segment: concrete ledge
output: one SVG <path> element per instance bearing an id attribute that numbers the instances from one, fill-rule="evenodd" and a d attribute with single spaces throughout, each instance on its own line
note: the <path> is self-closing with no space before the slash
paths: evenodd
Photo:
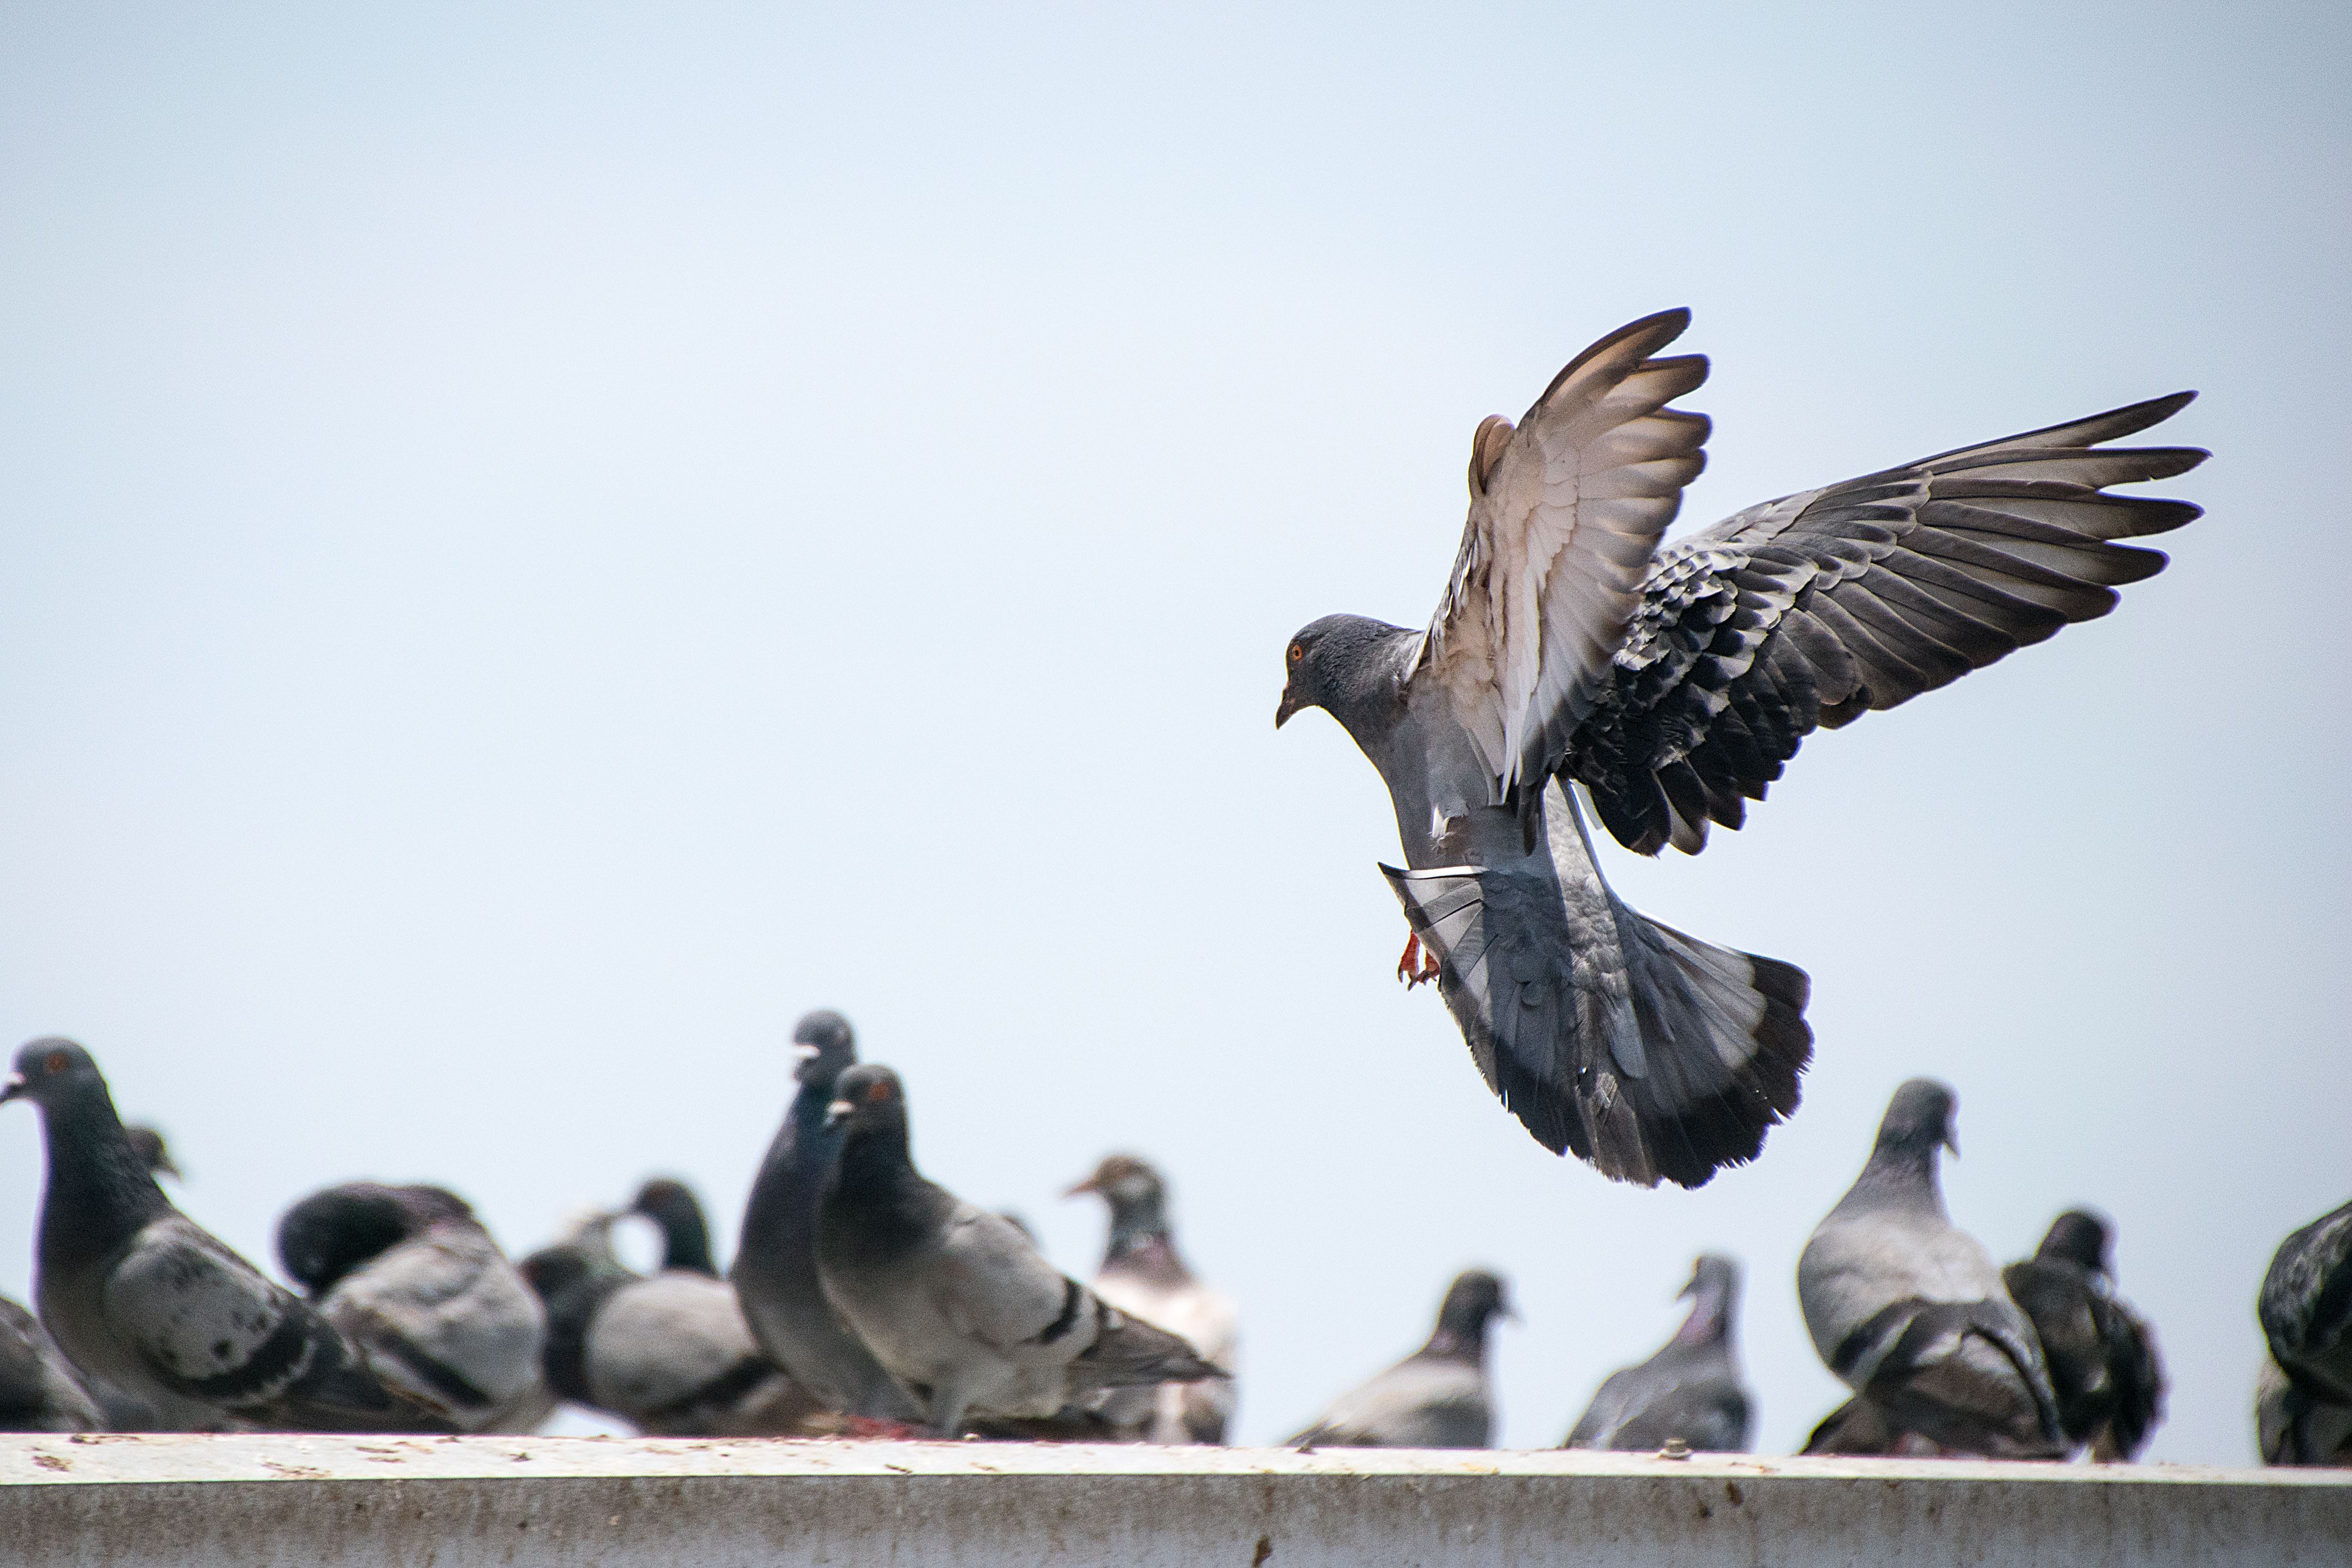
<path id="1" fill-rule="evenodd" d="M 1733 1458 L 1661 1458 L 1566 1453 L 1232 1450 L 1064 1446 L 501 1437 L 147 1436 L 0 1436 L 0 1556 L 26 1564 L 547 1564 L 718 1568 L 736 1564 L 1227 1564 L 1239 1568 L 1318 1564 L 2352 1564 L 2352 1472 Z"/>

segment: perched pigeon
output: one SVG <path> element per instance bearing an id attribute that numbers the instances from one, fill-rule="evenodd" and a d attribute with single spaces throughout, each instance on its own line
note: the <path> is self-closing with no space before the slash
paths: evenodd
<path id="1" fill-rule="evenodd" d="M 2258 1426 L 2265 1461 L 2275 1464 L 2316 1465 L 2352 1463 L 2352 1203 L 2291 1234 L 2275 1253 L 2258 1294 L 2258 1316 L 2276 1370 L 2258 1394 Z"/>
<path id="2" fill-rule="evenodd" d="M 1052 1268 L 1015 1227 L 924 1179 L 911 1163 L 907 1105 L 899 1079 L 889 1068 L 867 1063 L 842 1073 L 827 1116 L 844 1133 L 820 1211 L 818 1257 L 826 1297 L 887 1371 L 926 1404 L 930 1426 L 950 1437 L 963 1431 L 970 1415 L 1051 1418 L 1106 1389 L 1224 1376 L 1179 1338 L 1126 1314 Z"/>
<path id="3" fill-rule="evenodd" d="M 447 1431 L 446 1414 L 383 1386 L 331 1324 L 173 1208 L 125 1137 L 104 1079 L 87 1051 L 68 1040 L 43 1037 L 23 1047 L 0 1099 L 29 1098 L 43 1112 L 48 1173 L 37 1244 L 37 1301 L 43 1324 L 76 1366 L 150 1407 L 156 1426 L 183 1431 L 242 1426 L 301 1430 Z"/>
<path id="4" fill-rule="evenodd" d="M 595 1215 L 574 1237 L 525 1258 L 520 1271 L 546 1305 L 547 1325 L 544 1369 L 547 1383 L 560 1396 L 625 1418 L 649 1435 L 672 1436 L 806 1436 L 824 1428 L 823 1404 L 759 1352 L 730 1285 L 704 1274 L 682 1269 L 642 1277 L 625 1267 L 612 1253 L 608 1231 L 613 1215 Z"/>
<path id="5" fill-rule="evenodd" d="M 1675 1440 L 1699 1452 L 1747 1452 L 1752 1412 L 1734 1351 L 1734 1319 L 1740 1281 L 1739 1264 L 1725 1255 L 1706 1254 L 1698 1257 L 1691 1280 L 1680 1294 L 1694 1300 L 1689 1316 L 1666 1345 L 1643 1363 L 1615 1372 L 1606 1379 L 1564 1443 L 1564 1447 L 1638 1451 L 1661 1449 Z"/>
<path id="6" fill-rule="evenodd" d="M 2088 1447 L 2095 1460 L 2128 1460 L 2136 1456 L 2161 1418 L 2165 1381 L 2150 1326 L 2115 1296 L 2108 1226 L 2101 1217 L 2078 1208 L 2058 1215 L 2032 1259 L 2011 1263 L 2002 1270 L 2003 1286 L 2034 1328 L 2049 1373 L 2063 1431 L 2070 1445 Z"/>
<path id="7" fill-rule="evenodd" d="M 125 1125 L 124 1131 L 136 1157 L 151 1173 L 183 1182 L 186 1179 L 174 1162 L 163 1134 L 152 1127 L 136 1123 Z"/>
<path id="8" fill-rule="evenodd" d="M 2178 528 L 2199 514 L 2186 503 L 2105 494 L 2101 487 L 2179 475 L 2206 456 L 2196 449 L 2100 447 L 2159 422 L 2190 400 L 2185 392 L 1758 505 L 1660 550 L 1685 484 L 1701 470 L 1707 419 L 1664 406 L 1705 380 L 1703 356 L 1654 357 L 1689 323 L 1680 309 L 1632 322 L 1576 356 L 1516 427 L 1490 416 L 1473 438 L 1469 513 L 1452 579 L 1426 630 L 1344 614 L 1313 621 L 1291 639 L 1277 726 L 1303 708 L 1325 708 L 1365 752 L 1389 787 L 1408 867 L 1382 867 L 1411 928 L 1401 976 L 1436 981 L 1491 1089 L 1548 1149 L 1574 1152 L 1616 1180 L 1694 1185 L 1759 1152 L 1766 1128 L 1793 1111 L 1811 1050 L 1807 976 L 1790 964 L 1704 943 L 1626 908 L 1604 884 L 1567 783 L 1582 783 L 1607 830 L 1637 853 L 1701 849 L 1710 820 L 1735 829 L 1810 731 L 1895 705 L 2115 605 L 2116 588 L 2160 570 L 2161 553 L 2109 542 Z"/>
<path id="9" fill-rule="evenodd" d="M 2049 1379 L 2032 1325 L 2009 1297 L 1990 1257 L 1976 1240 L 1951 1226 L 1939 1191 L 1938 1146 L 1958 1151 L 1953 1126 L 1956 1098 L 1947 1085 L 1923 1079 L 1907 1081 L 1893 1096 L 1863 1173 L 1810 1237 L 1798 1264 L 1799 1296 L 1808 1330 L 1829 1368 L 1896 1427 L 1958 1452 L 2008 1458 L 2055 1458 L 2065 1450 Z"/>
<path id="10" fill-rule="evenodd" d="M 546 1322 L 541 1303 L 463 1200 L 440 1187 L 352 1182 L 326 1189 L 295 1204 L 280 1220 L 276 1242 L 281 1265 L 320 1310 L 364 1356 L 370 1371 L 385 1384 L 446 1407 L 464 1431 L 532 1431 L 554 1408 L 540 1373 Z"/>
<path id="11" fill-rule="evenodd" d="M 1842 1404 L 1814 1427 L 1801 1453 L 1811 1456 L 1934 1458 L 1943 1453 L 1937 1445 L 1897 1426 L 1869 1400 L 1857 1394 Z"/>
<path id="12" fill-rule="evenodd" d="M 14 1301 L 0 1297 L 0 1432 L 83 1432 L 107 1429 L 107 1419 L 75 1370 L 31 1311 Z"/>
<path id="13" fill-rule="evenodd" d="M 1502 1279 L 1484 1269 L 1464 1271 L 1451 1285 L 1440 1308 L 1434 1331 L 1421 1350 L 1341 1396 L 1309 1427 L 1289 1439 L 1291 1446 L 1471 1448 L 1491 1447 L 1495 1419 L 1493 1396 L 1486 1364 L 1487 1330 L 1494 1316 L 1512 1316 Z"/>
<path id="14" fill-rule="evenodd" d="M 1104 1259 L 1092 1283 L 1097 1294 L 1112 1306 L 1184 1339 L 1203 1359 L 1231 1373 L 1237 1367 L 1239 1316 L 1231 1300 L 1194 1276 L 1176 1248 L 1167 1216 L 1165 1184 L 1155 1168 L 1135 1156 L 1115 1154 L 1106 1157 L 1090 1176 L 1068 1189 L 1067 1196 L 1093 1194 L 1104 1198 L 1111 1215 Z M 1235 1403 L 1235 1385 L 1229 1379 L 1165 1384 L 1155 1389 L 1123 1389 L 1105 1395 L 1098 1408 L 1123 1436 L 1160 1444 L 1223 1443 Z"/>
<path id="15" fill-rule="evenodd" d="M 650 1220 L 663 1236 L 664 1254 L 660 1268 L 665 1270 L 693 1272 L 715 1278 L 719 1275 L 712 1253 L 707 1219 L 698 1198 L 688 1185 L 673 1178 L 656 1177 L 645 1182 L 625 1212 Z"/>
<path id="16" fill-rule="evenodd" d="M 824 1295 L 817 1263 L 817 1220 L 824 1187 L 844 1131 L 826 1122 L 836 1080 L 856 1059 L 854 1034 L 845 1017 L 822 1009 L 804 1016 L 794 1028 L 796 1092 L 751 1189 L 731 1276 L 751 1330 L 765 1354 L 831 1406 L 854 1416 L 909 1424 L 922 1421 L 925 1410 L 888 1373 L 843 1321 Z"/>

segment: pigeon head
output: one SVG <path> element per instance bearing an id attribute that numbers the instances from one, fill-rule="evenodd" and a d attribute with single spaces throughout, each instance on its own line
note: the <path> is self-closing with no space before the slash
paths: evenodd
<path id="1" fill-rule="evenodd" d="M 821 1008 L 804 1015 L 796 1024 L 792 1038 L 796 1063 L 793 1077 L 798 1083 L 828 1086 L 857 1060 L 854 1032 L 847 1019 L 837 1012 Z"/>
<path id="2" fill-rule="evenodd" d="M 845 1128 L 851 1133 L 896 1131 L 903 1136 L 908 1121 L 903 1088 L 896 1071 L 879 1064 L 868 1063 L 856 1066 L 844 1072 L 835 1083 L 835 1098 L 827 1109 L 827 1126 Z"/>
<path id="3" fill-rule="evenodd" d="M 123 1129 L 133 1152 L 152 1174 L 172 1176 L 174 1180 L 184 1182 L 185 1178 L 172 1158 L 165 1139 L 156 1129 L 140 1124 L 129 1124 Z"/>
<path id="4" fill-rule="evenodd" d="M 1101 1195 L 1113 1211 L 1148 1209 L 1158 1211 L 1164 1202 L 1165 1185 L 1158 1172 L 1143 1159 L 1120 1152 L 1106 1156 L 1090 1175 L 1065 1191 L 1066 1198 L 1089 1194 Z"/>
<path id="5" fill-rule="evenodd" d="M 100 1103 L 112 1106 L 106 1084 L 89 1051 L 69 1039 L 53 1037 L 34 1039 L 21 1047 L 15 1058 L 15 1075 L 0 1087 L 0 1100 L 26 1099 L 48 1112 Z"/>
<path id="6" fill-rule="evenodd" d="M 1492 1319 L 1497 1316 L 1517 1318 L 1508 1301 L 1504 1279 L 1490 1271 L 1474 1268 L 1460 1274 L 1449 1287 L 1439 1311 L 1436 1327 L 1425 1349 L 1427 1353 L 1483 1356 L 1486 1331 Z"/>
<path id="7" fill-rule="evenodd" d="M 471 1218 L 471 1207 L 451 1192 L 434 1186 L 395 1186 L 370 1182 L 353 1182 L 325 1189 L 297 1203 L 281 1217 L 277 1237 L 278 1254 L 285 1273 L 312 1297 L 323 1295 L 347 1276 L 387 1250 L 436 1223 Z"/>
<path id="8" fill-rule="evenodd" d="M 1676 1343 L 1706 1343 L 1728 1337 L 1740 1277 L 1740 1267 L 1737 1260 L 1723 1254 L 1701 1254 L 1696 1260 L 1693 1276 L 1677 1299 L 1691 1299 L 1695 1304 L 1688 1317 L 1674 1337 Z"/>
<path id="9" fill-rule="evenodd" d="M 1723 1296 L 1737 1291 L 1739 1276 L 1739 1266 L 1736 1259 L 1722 1254 L 1707 1253 L 1697 1256 L 1690 1280 L 1678 1294 L 1677 1299 L 1702 1299 L 1711 1296 Z"/>
<path id="10" fill-rule="evenodd" d="M 1312 622 L 1295 635 L 1286 651 L 1286 681 L 1275 717 L 1277 729 L 1300 710 L 1321 707 L 1354 730 L 1350 721 L 1370 718 L 1372 704 L 1395 701 L 1394 682 L 1382 683 L 1377 653 L 1404 629 L 1360 615 L 1334 615 Z"/>
<path id="11" fill-rule="evenodd" d="M 716 1275 L 704 1211 L 693 1192 L 682 1182 L 667 1177 L 656 1177 L 645 1182 L 625 1212 L 648 1219 L 659 1229 L 664 1239 L 663 1268 Z"/>
<path id="12" fill-rule="evenodd" d="M 1937 1080 L 1923 1078 L 1906 1081 L 1896 1089 L 1880 1125 L 1874 1149 L 1932 1160 L 1938 1145 L 1958 1155 L 1959 1152 L 1955 1125 L 1957 1097 L 1950 1088 Z"/>
<path id="13" fill-rule="evenodd" d="M 2073 1262 L 2093 1274 L 2112 1275 L 2109 1227 L 2103 1218 L 2088 1211 L 2074 1208 L 2059 1215 L 2038 1247 L 2036 1257 L 2042 1260 L 2063 1259 Z"/>

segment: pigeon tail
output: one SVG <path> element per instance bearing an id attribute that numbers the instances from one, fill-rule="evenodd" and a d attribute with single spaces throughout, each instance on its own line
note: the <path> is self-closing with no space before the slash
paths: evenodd
<path id="1" fill-rule="evenodd" d="M 1228 1378 L 1231 1373 L 1200 1356 L 1184 1339 L 1127 1314 L 1094 1298 L 1099 1330 L 1094 1342 L 1076 1361 L 1084 1381 L 1099 1389 Z"/>
<path id="2" fill-rule="evenodd" d="M 1813 1038 L 1803 1016 L 1811 984 L 1804 972 L 1780 961 L 1705 943 L 1629 909 L 1602 881 L 1576 807 L 1556 783 L 1546 788 L 1547 827 L 1534 853 L 1516 861 L 1402 870 L 1381 866 L 1416 936 L 1438 957 L 1440 989 L 1492 1090 L 1547 1149 L 1574 1152 L 1616 1181 L 1702 1186 L 1721 1168 L 1755 1159 L 1769 1128 L 1795 1110 Z"/>

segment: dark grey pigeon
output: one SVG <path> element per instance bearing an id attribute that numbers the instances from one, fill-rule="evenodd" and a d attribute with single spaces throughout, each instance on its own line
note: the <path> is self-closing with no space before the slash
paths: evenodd
<path id="1" fill-rule="evenodd" d="M 1446 1291 L 1432 1334 L 1422 1349 L 1339 1398 L 1315 1423 L 1288 1440 L 1293 1447 L 1370 1447 L 1421 1448 L 1475 1448 L 1491 1447 L 1495 1421 L 1493 1394 L 1486 1363 L 1488 1328 L 1495 1316 L 1512 1316 L 1502 1279 L 1485 1269 L 1470 1269 L 1458 1276 Z"/>
<path id="2" fill-rule="evenodd" d="M 1869 1400 L 1857 1394 L 1842 1404 L 1814 1427 L 1801 1453 L 1811 1456 L 1934 1458 L 1943 1453 L 1937 1445 L 1897 1426 Z"/>
<path id="3" fill-rule="evenodd" d="M 659 1268 L 665 1270 L 681 1270 L 717 1278 L 719 1274 L 713 1256 L 706 1215 L 692 1189 L 673 1178 L 655 1177 L 644 1183 L 625 1211 L 654 1223 L 663 1238 L 664 1255 Z"/>
<path id="4" fill-rule="evenodd" d="M 143 1166 L 152 1173 L 182 1182 L 186 1180 L 174 1162 L 163 1135 L 152 1127 L 136 1123 L 125 1125 L 124 1131 L 136 1155 Z"/>
<path id="5" fill-rule="evenodd" d="M 36 1298 L 42 1323 L 77 1367 L 146 1405 L 163 1429 L 200 1430 L 237 1426 L 296 1430 L 449 1431 L 447 1414 L 384 1387 L 333 1325 L 173 1207 L 126 1138 L 104 1079 L 87 1051 L 69 1040 L 44 1037 L 24 1046 L 0 1100 L 28 1098 L 42 1110 L 48 1171 L 37 1237 Z"/>
<path id="6" fill-rule="evenodd" d="M 826 1122 L 837 1079 L 856 1061 L 855 1037 L 848 1021 L 836 1012 L 819 1010 L 803 1016 L 793 1032 L 796 1091 L 751 1186 L 731 1275 L 752 1331 L 764 1352 L 835 1410 L 867 1419 L 909 1424 L 924 1419 L 923 1407 L 892 1378 L 825 1299 L 817 1263 L 817 1221 L 825 1182 L 845 1130 Z"/>
<path id="7" fill-rule="evenodd" d="M 2185 393 L 1953 452 L 1757 506 L 1660 549 L 1686 483 L 1701 470 L 1707 419 L 1664 406 L 1705 380 L 1703 356 L 1656 357 L 1689 322 L 1678 309 L 1621 328 L 1572 360 L 1517 426 L 1493 416 L 1473 437 L 1469 513 L 1451 581 L 1425 630 L 1345 614 L 1311 622 L 1291 639 L 1277 725 L 1303 708 L 1325 708 L 1371 760 L 1390 790 L 1408 870 L 1382 866 L 1411 929 L 1400 977 L 1435 980 L 1490 1088 L 1549 1150 L 1574 1152 L 1616 1180 L 1694 1185 L 1759 1152 L 1766 1129 L 1794 1110 L 1811 1047 L 1806 974 L 1788 963 L 1702 942 L 1630 910 L 1604 884 L 1568 784 L 1582 784 L 1607 830 L 1638 853 L 1700 850 L 1711 821 L 1735 829 L 1810 731 L 1900 703 L 2115 605 L 2116 586 L 2154 574 L 2163 555 L 2112 541 L 2178 528 L 2199 514 L 2188 503 L 2105 494 L 2103 487 L 2179 475 L 2206 456 L 2196 449 L 2101 447 L 2161 421 L 2189 401 Z"/>
<path id="8" fill-rule="evenodd" d="M 1699 1256 L 1691 1280 L 1680 1294 L 1693 1300 L 1692 1310 L 1672 1339 L 1647 1362 L 1615 1372 L 1606 1379 L 1564 1443 L 1564 1447 L 1651 1452 L 1675 1441 L 1697 1452 L 1747 1452 L 1752 1407 L 1741 1379 L 1735 1351 L 1735 1317 L 1740 1278 L 1738 1263 L 1721 1254 Z"/>
<path id="9" fill-rule="evenodd" d="M 1953 1122 L 1957 1099 L 1946 1085 L 1922 1078 L 1904 1083 L 1894 1094 L 1865 1168 L 1847 1194 L 1814 1230 L 1800 1258 L 1797 1287 L 1807 1326 L 1824 1363 L 1896 1428 L 1956 1452 L 2007 1458 L 2061 1458 L 2064 1446 L 2047 1372 L 2032 1325 L 2008 1296 L 1998 1269 L 1979 1243 L 1950 1224 L 1939 1190 L 1938 1149 L 1958 1150 Z"/>
<path id="10" fill-rule="evenodd" d="M 1122 1310 L 1183 1338 L 1202 1358 L 1230 1373 L 1236 1369 L 1239 1345 L 1238 1312 L 1231 1300 L 1194 1274 L 1174 1244 L 1164 1181 L 1154 1166 L 1130 1154 L 1111 1154 L 1064 1195 L 1099 1194 L 1111 1212 L 1104 1260 L 1091 1283 L 1098 1296 Z M 1223 1443 L 1236 1401 L 1236 1388 L 1230 1377 L 1117 1391 L 1105 1395 L 1097 1407 L 1121 1437 L 1160 1444 Z"/>
<path id="11" fill-rule="evenodd" d="M 326 1319 L 358 1348 L 379 1381 L 447 1409 L 460 1428 L 473 1432 L 530 1432 L 552 1412 L 554 1402 L 540 1375 L 546 1322 L 540 1300 L 462 1199 L 440 1187 L 352 1182 L 317 1192 L 290 1207 L 279 1223 L 276 1243 L 281 1265 Z"/>
<path id="12" fill-rule="evenodd" d="M 731 1285 L 691 1269 L 641 1276 L 617 1260 L 609 1243 L 610 1215 L 598 1215 L 570 1237 L 523 1258 L 520 1271 L 545 1304 L 548 1326 L 543 1368 L 548 1384 L 562 1398 L 622 1417 L 649 1435 L 670 1436 L 808 1436 L 830 1429 L 823 1404 L 759 1352 Z"/>
<path id="13" fill-rule="evenodd" d="M 13 1300 L 0 1297 L 0 1432 L 84 1432 L 108 1429 L 105 1416 L 75 1370 L 31 1311 Z"/>
<path id="14" fill-rule="evenodd" d="M 2291 1234 L 2275 1253 L 2258 1294 L 2258 1315 L 2276 1372 L 2258 1395 L 2258 1427 L 2266 1461 L 2275 1464 L 2316 1465 L 2352 1463 L 2352 1204 L 2347 1204 Z"/>
<path id="15" fill-rule="evenodd" d="M 926 1180 L 911 1163 L 908 1110 L 900 1080 L 888 1068 L 866 1063 L 842 1073 L 827 1117 L 845 1132 L 819 1214 L 818 1255 L 824 1292 L 843 1319 L 892 1376 L 925 1404 L 930 1426 L 946 1436 L 962 1433 L 971 1415 L 1049 1419 L 1106 1390 L 1223 1376 L 1178 1337 L 1123 1313 L 1051 1266 L 1013 1226 Z"/>
<path id="16" fill-rule="evenodd" d="M 2166 1384 L 2151 1328 L 2115 1295 L 2109 1227 L 2102 1217 L 2078 1208 L 2058 1215 L 2032 1259 L 2011 1263 L 2002 1270 L 2003 1286 L 2034 1327 L 2048 1371 L 2063 1431 L 2071 1446 L 2088 1448 L 2097 1461 L 2127 1460 L 2137 1456 L 2161 1418 Z"/>

